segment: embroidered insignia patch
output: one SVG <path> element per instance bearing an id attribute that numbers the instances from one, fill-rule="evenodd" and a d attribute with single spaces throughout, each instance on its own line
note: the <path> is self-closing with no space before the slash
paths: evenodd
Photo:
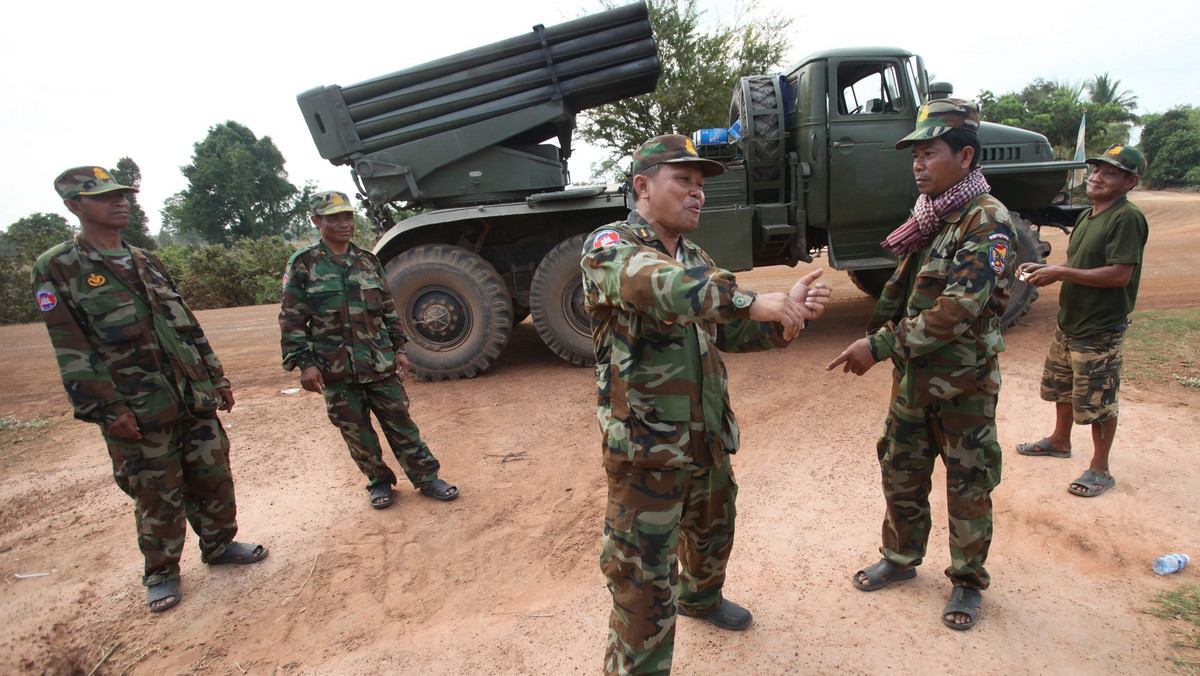
<path id="1" fill-rule="evenodd" d="M 619 241 L 619 237 L 618 233 L 612 230 L 606 230 L 597 234 L 593 241 L 593 247 L 601 247 L 617 243 Z"/>
<path id="2" fill-rule="evenodd" d="M 51 291 L 45 290 L 37 291 L 36 298 L 40 310 L 44 312 L 48 311 L 56 307 L 57 303 L 56 297 Z"/>
<path id="3" fill-rule="evenodd" d="M 285 288 L 286 288 L 289 279 L 289 275 L 285 272 L 282 278 L 282 282 L 281 286 Z"/>
<path id="4" fill-rule="evenodd" d="M 105 283 L 106 279 L 104 276 L 94 273 L 90 274 L 86 281 L 88 285 L 93 287 L 97 287 Z"/>
<path id="5" fill-rule="evenodd" d="M 991 268 L 998 274 L 1002 274 L 1005 268 L 1009 247 L 1008 242 L 999 241 L 995 241 L 991 246 L 989 254 L 989 260 Z"/>
<path id="6" fill-rule="evenodd" d="M 1008 235 L 1001 232 L 997 232 L 992 234 L 988 236 L 989 241 L 998 239 L 1002 239 L 1006 241 L 1011 241 Z"/>

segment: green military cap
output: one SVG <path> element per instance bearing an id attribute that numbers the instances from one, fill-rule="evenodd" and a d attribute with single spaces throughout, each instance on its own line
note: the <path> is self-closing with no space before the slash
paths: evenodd
<path id="1" fill-rule="evenodd" d="M 1139 177 L 1145 170 L 1145 159 L 1141 152 L 1134 148 L 1119 144 L 1114 144 L 1098 157 L 1086 159 L 1085 162 L 1089 164 L 1107 163 Z"/>
<path id="2" fill-rule="evenodd" d="M 314 214 L 321 216 L 344 212 L 354 212 L 355 208 L 346 194 L 338 191 L 328 191 L 313 194 L 308 200 Z"/>
<path id="3" fill-rule="evenodd" d="M 895 148 L 899 150 L 910 146 L 915 142 L 937 138 L 955 128 L 962 128 L 978 133 L 980 122 L 979 106 L 974 102 L 960 99 L 944 98 L 930 101 L 920 107 L 914 131 L 896 143 Z"/>
<path id="4" fill-rule="evenodd" d="M 66 170 L 56 178 L 54 183 L 56 191 L 64 199 L 72 199 L 80 195 L 94 195 L 106 193 L 118 190 L 137 192 L 135 188 L 123 185 L 114 180 L 105 168 L 97 166 L 82 166 Z"/>
<path id="5" fill-rule="evenodd" d="M 638 175 L 659 164 L 676 163 L 695 163 L 706 177 L 719 176 L 727 171 L 723 163 L 699 157 L 692 139 L 682 135 L 670 134 L 658 136 L 647 141 L 634 152 L 631 175 Z"/>

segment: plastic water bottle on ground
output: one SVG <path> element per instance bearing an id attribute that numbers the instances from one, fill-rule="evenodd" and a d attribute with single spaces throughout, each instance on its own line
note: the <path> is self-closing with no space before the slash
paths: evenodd
<path id="1" fill-rule="evenodd" d="M 1165 575 L 1177 572 L 1183 569 L 1190 560 L 1189 555 L 1173 553 L 1157 557 L 1152 564 L 1153 571 L 1160 575 Z"/>

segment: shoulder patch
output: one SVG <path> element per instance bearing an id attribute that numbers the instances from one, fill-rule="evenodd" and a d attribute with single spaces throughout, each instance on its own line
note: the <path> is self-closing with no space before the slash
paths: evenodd
<path id="1" fill-rule="evenodd" d="M 39 309 L 43 312 L 53 309 L 57 304 L 57 299 L 53 292 L 46 290 L 41 290 L 37 292 L 36 297 Z"/>
<path id="2" fill-rule="evenodd" d="M 286 288 L 287 285 L 289 280 L 289 275 L 286 271 L 282 278 L 282 287 Z"/>
<path id="3" fill-rule="evenodd" d="M 989 241 L 993 240 L 1002 239 L 1006 241 L 1010 241 L 1010 237 L 1006 234 L 1001 232 L 997 232 L 992 234 L 988 237 Z"/>
<path id="4" fill-rule="evenodd" d="M 996 274 L 1003 274 L 1006 264 L 1009 249 L 1009 245 L 1006 237 L 1004 241 L 997 240 L 992 243 L 989 253 L 989 262 L 991 267 Z"/>
<path id="5" fill-rule="evenodd" d="M 619 241 L 619 234 L 614 230 L 605 230 L 596 234 L 592 243 L 593 248 L 597 248 L 614 244 Z"/>

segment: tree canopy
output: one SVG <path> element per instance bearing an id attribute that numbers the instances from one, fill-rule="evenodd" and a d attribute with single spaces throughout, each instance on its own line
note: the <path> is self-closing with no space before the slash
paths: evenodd
<path id="1" fill-rule="evenodd" d="M 1200 187 L 1200 109 L 1186 105 L 1175 107 L 1164 113 L 1146 115 L 1143 119 L 1144 125 L 1139 146 L 1147 161 L 1147 170 L 1143 180 L 1146 186 L 1154 189 L 1172 187 Z"/>
<path id="2" fill-rule="evenodd" d="M 144 210 L 138 202 L 137 193 L 130 193 L 126 196 L 130 204 L 130 216 L 129 223 L 121 232 L 122 239 L 128 243 L 141 248 L 153 250 L 157 247 L 157 242 L 150 234 L 148 228 L 148 218 Z M 120 183 L 136 189 L 140 189 L 141 181 L 140 167 L 129 157 L 124 157 L 119 160 L 115 169 L 111 169 L 109 173 Z"/>
<path id="3" fill-rule="evenodd" d="M 701 27 L 702 12 L 696 9 L 696 0 L 648 0 L 648 9 L 662 64 L 662 74 L 655 92 L 598 107 L 582 113 L 583 122 L 578 131 L 580 138 L 610 151 L 597 173 L 603 174 L 612 169 L 647 139 L 660 134 L 677 133 L 688 135 L 701 128 L 726 126 L 733 86 L 739 77 L 767 72 L 777 67 L 790 46 L 788 35 L 791 19 L 761 16 L 756 2 L 749 2 L 734 25 L 717 25 L 707 31 Z M 616 5 L 610 0 L 604 0 L 606 9 Z"/>
<path id="4" fill-rule="evenodd" d="M 269 137 L 258 138 L 250 129 L 232 120 L 211 127 L 205 139 L 194 144 L 192 163 L 180 168 L 189 186 L 165 201 L 163 211 L 163 228 L 172 239 L 213 243 L 227 243 L 239 238 L 257 238 L 274 235 L 291 235 L 306 228 L 306 194 L 289 182 L 284 167 L 285 159 Z"/>
<path id="5" fill-rule="evenodd" d="M 76 231 L 63 216 L 53 213 L 34 213 L 11 224 L 4 233 L 0 233 L 0 324 L 28 322 L 36 320 L 38 315 L 31 288 L 31 272 L 33 264 L 41 253 L 73 237 Z"/>
<path id="6" fill-rule="evenodd" d="M 1138 118 L 1134 111 L 1138 98 L 1128 91 L 1119 91 L 1120 81 L 1110 78 L 1106 72 L 1084 83 L 1056 82 L 1037 78 L 1019 92 L 1009 92 L 998 97 L 989 90 L 980 91 L 978 102 L 981 106 L 981 116 L 984 120 L 1028 129 L 1045 135 L 1060 159 L 1071 159 L 1074 154 L 1079 126 L 1086 113 L 1086 148 L 1089 155 L 1097 154 L 1114 143 L 1126 143 Z M 1084 100 L 1084 90 L 1089 92 L 1089 100 Z"/>

